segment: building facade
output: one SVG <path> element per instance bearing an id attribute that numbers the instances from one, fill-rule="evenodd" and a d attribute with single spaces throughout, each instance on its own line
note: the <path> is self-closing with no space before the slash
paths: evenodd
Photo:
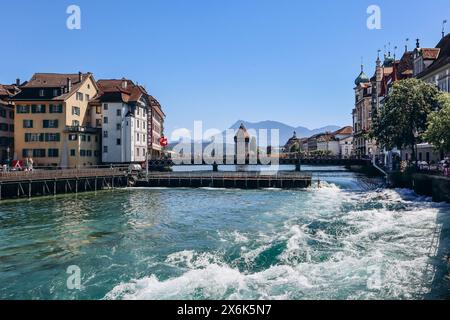
<path id="1" fill-rule="evenodd" d="M 28 82 L 21 86 L 21 91 L 11 99 L 15 104 L 15 117 L 14 121 L 15 135 L 15 144 L 14 159 L 21 160 L 32 159 L 35 166 L 56 167 L 68 168 L 94 166 L 99 164 L 100 156 L 100 148 L 99 131 L 91 124 L 91 110 L 88 103 L 97 95 L 98 87 L 91 73 L 81 73 L 75 74 L 62 74 L 36 73 Z"/>
<path id="2" fill-rule="evenodd" d="M 150 105 L 149 97 L 146 93 L 144 88 L 133 83 L 133 81 L 125 79 L 113 79 L 109 80 L 99 80 L 97 83 L 100 91 L 97 98 L 91 103 L 92 109 L 101 109 L 102 115 L 101 121 L 102 127 L 102 163 L 107 164 L 142 163 L 146 161 L 148 149 L 147 133 L 148 116 L 148 112 Z"/>
<path id="3" fill-rule="evenodd" d="M 14 154 L 14 115 L 15 115 L 13 103 L 10 100 L 13 96 L 19 92 L 20 80 L 17 80 L 16 85 L 4 85 L 0 84 L 0 164 L 5 164 L 10 163 Z"/>
<path id="4" fill-rule="evenodd" d="M 428 83 L 436 85 L 441 91 L 450 93 L 450 34 L 444 35 L 435 48 L 421 48 L 419 39 L 417 41 L 416 48 L 413 53 L 413 76 Z M 431 144 L 424 142 L 417 145 L 417 157 L 419 161 L 425 161 L 429 163 L 436 163 L 443 159 L 445 155 L 438 152 Z M 412 150 L 405 149 L 400 151 L 402 160 L 407 161 L 412 160 Z"/>
<path id="5" fill-rule="evenodd" d="M 159 102 L 153 97 L 149 95 L 150 105 L 149 105 L 147 130 L 149 157 L 151 159 L 158 159 L 162 157 L 164 153 L 163 148 L 160 143 L 160 139 L 164 136 L 164 123 L 165 115 Z"/>
<path id="6" fill-rule="evenodd" d="M 361 73 L 355 81 L 356 88 L 354 88 L 355 94 L 355 106 L 352 112 L 353 124 L 353 143 L 355 156 L 362 158 L 363 157 L 372 157 L 377 151 L 376 142 L 368 137 L 369 130 L 371 129 L 372 123 L 372 85 L 369 79 L 364 72 L 363 66 L 361 66 Z"/>
<path id="7" fill-rule="evenodd" d="M 414 53 L 414 74 L 417 78 L 429 83 L 434 84 L 442 91 L 450 93 L 450 34 L 448 34 L 442 38 L 435 48 L 421 49 L 418 41 L 417 47 Z"/>

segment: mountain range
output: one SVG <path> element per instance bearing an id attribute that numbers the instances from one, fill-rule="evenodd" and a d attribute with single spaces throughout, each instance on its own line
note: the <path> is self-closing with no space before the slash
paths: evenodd
<path id="1" fill-rule="evenodd" d="M 242 123 L 247 129 L 261 130 L 259 129 L 266 129 L 269 131 L 272 129 L 279 129 L 280 141 L 283 144 L 289 140 L 293 135 L 294 130 L 298 136 L 296 137 L 303 138 L 310 137 L 316 134 L 328 132 L 332 132 L 336 131 L 342 127 L 334 125 L 330 125 L 323 127 L 315 129 L 309 129 L 303 126 L 293 127 L 280 122 L 274 121 L 266 121 L 258 122 L 254 123 L 242 120 L 240 120 L 230 127 L 230 129 L 237 130 Z"/>
<path id="2" fill-rule="evenodd" d="M 229 128 L 235 131 L 243 124 L 247 129 L 252 129 L 257 131 L 261 129 L 266 129 L 268 132 L 268 141 L 270 144 L 270 130 L 275 129 L 279 129 L 280 144 L 283 145 L 293 136 L 295 130 L 297 137 L 304 138 L 312 136 L 316 134 L 328 132 L 333 132 L 341 128 L 341 127 L 334 125 L 330 125 L 323 127 L 315 129 L 309 129 L 303 126 L 293 127 L 280 122 L 274 121 L 251 122 L 242 120 L 239 120 Z M 179 143 L 172 140 L 168 147 L 169 150 Z M 211 142 L 203 141 L 203 147 L 207 146 Z"/>

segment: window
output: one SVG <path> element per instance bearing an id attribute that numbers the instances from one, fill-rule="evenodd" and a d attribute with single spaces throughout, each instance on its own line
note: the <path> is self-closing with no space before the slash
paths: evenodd
<path id="1" fill-rule="evenodd" d="M 138 148 L 137 147 L 136 152 L 136 153 L 139 158 L 140 154 L 140 149 Z"/>
<path id="2" fill-rule="evenodd" d="M 18 105 L 16 109 L 17 113 L 21 114 L 30 113 L 30 106 L 28 105 Z"/>
<path id="3" fill-rule="evenodd" d="M 6 118 L 7 113 L 5 109 L 0 109 L 0 117 Z"/>
<path id="4" fill-rule="evenodd" d="M 103 136 L 105 137 L 103 138 L 108 138 L 108 131 L 104 131 Z"/>
<path id="5" fill-rule="evenodd" d="M 80 122 L 77 120 L 73 120 L 72 122 L 72 126 L 76 127 L 80 126 Z"/>
<path id="6" fill-rule="evenodd" d="M 62 113 L 63 111 L 63 106 L 61 105 L 49 105 L 49 113 Z"/>
<path id="7" fill-rule="evenodd" d="M 98 141 L 98 137 L 99 136 L 95 135 L 95 140 L 96 144 Z"/>
<path id="8" fill-rule="evenodd" d="M 39 91 L 39 95 L 40 97 L 44 97 L 45 92 L 44 89 L 40 89 Z"/>
<path id="9" fill-rule="evenodd" d="M 121 130 L 121 125 L 119 122 L 116 126 L 117 131 L 118 130 Z"/>
<path id="10" fill-rule="evenodd" d="M 96 119 L 96 125 L 97 127 L 101 127 L 102 125 L 101 119 Z"/>
<path id="11" fill-rule="evenodd" d="M 108 124 L 108 117 L 104 117 L 103 122 L 104 124 Z"/>
<path id="12" fill-rule="evenodd" d="M 81 112 L 79 107 L 73 106 L 72 109 L 72 115 L 75 115 L 80 116 Z"/>
<path id="13" fill-rule="evenodd" d="M 92 150 L 86 150 L 86 156 L 88 157 L 92 157 Z"/>
<path id="14" fill-rule="evenodd" d="M 48 157 L 50 157 L 54 158 L 59 157 L 59 149 L 48 149 Z"/>
<path id="15" fill-rule="evenodd" d="M 86 101 L 89 101 L 90 99 L 90 98 L 89 94 L 85 94 Z"/>
<path id="16" fill-rule="evenodd" d="M 75 157 L 76 155 L 76 150 L 75 149 L 71 149 L 70 151 L 70 155 L 71 157 Z"/>
<path id="17" fill-rule="evenodd" d="M 60 140 L 60 133 L 45 133 L 45 141 L 48 142 L 59 142 Z"/>
<path id="18" fill-rule="evenodd" d="M 58 96 L 58 89 L 54 89 L 53 91 L 53 95 L 54 97 Z"/>
<path id="19" fill-rule="evenodd" d="M 102 107 L 98 106 L 96 108 L 96 114 L 101 114 L 102 112 L 101 108 Z"/>
<path id="20" fill-rule="evenodd" d="M 9 129 L 9 128 L 8 124 L 4 123 L 0 123 L 0 131 L 8 131 Z"/>
<path id="21" fill-rule="evenodd" d="M 116 142 L 117 145 L 121 145 L 121 139 L 117 139 Z"/>
<path id="22" fill-rule="evenodd" d="M 14 132 L 14 124 L 10 124 L 9 129 L 10 132 Z"/>
<path id="23" fill-rule="evenodd" d="M 104 147 L 103 150 L 104 148 L 104 153 L 108 153 L 108 146 L 104 146 Z"/>
<path id="24" fill-rule="evenodd" d="M 43 128 L 58 128 L 58 120 L 43 120 Z"/>
<path id="25" fill-rule="evenodd" d="M 46 154 L 46 150 L 44 149 L 33 149 L 33 157 L 36 158 L 44 158 Z"/>
<path id="26" fill-rule="evenodd" d="M 23 158 L 26 158 L 32 155 L 32 150 L 30 149 L 24 149 L 23 148 L 22 153 Z"/>
<path id="27" fill-rule="evenodd" d="M 69 141 L 77 141 L 78 137 L 78 135 L 76 134 L 69 134 Z"/>
<path id="28" fill-rule="evenodd" d="M 82 150 L 84 149 L 80 150 L 80 157 L 86 157 L 86 150 Z"/>
<path id="29" fill-rule="evenodd" d="M 119 116 L 119 118 L 122 114 L 122 110 L 121 109 L 117 109 L 117 116 Z"/>
<path id="30" fill-rule="evenodd" d="M 81 135 L 81 141 L 84 142 L 86 141 L 86 135 Z"/>
<path id="31" fill-rule="evenodd" d="M 99 157 L 100 155 L 99 151 L 97 149 L 95 152 L 94 150 L 94 155 L 95 157 Z"/>
<path id="32" fill-rule="evenodd" d="M 43 142 L 44 140 L 44 134 L 36 133 L 25 133 L 25 142 Z"/>
<path id="33" fill-rule="evenodd" d="M 103 108 L 105 111 L 108 110 L 109 105 L 105 103 L 103 106 Z"/>
<path id="34" fill-rule="evenodd" d="M 23 128 L 33 128 L 33 120 L 23 120 Z"/>
<path id="35" fill-rule="evenodd" d="M 90 142 L 91 142 L 91 136 L 89 135 L 87 135 L 87 141 Z"/>
<path id="36" fill-rule="evenodd" d="M 33 112 L 31 113 L 45 113 L 46 111 L 46 105 L 32 105 L 31 111 Z"/>
<path id="37" fill-rule="evenodd" d="M 83 101 L 83 93 L 77 92 L 76 95 L 76 99 L 80 101 Z"/>
<path id="38" fill-rule="evenodd" d="M 14 119 L 14 111 L 10 111 L 9 113 L 9 117 L 12 119 Z"/>

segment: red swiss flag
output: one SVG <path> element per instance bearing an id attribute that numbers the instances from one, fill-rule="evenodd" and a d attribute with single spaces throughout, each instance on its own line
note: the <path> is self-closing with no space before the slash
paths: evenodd
<path id="1" fill-rule="evenodd" d="M 161 146 L 164 147 L 166 147 L 168 144 L 168 139 L 163 136 L 162 136 L 159 141 Z"/>

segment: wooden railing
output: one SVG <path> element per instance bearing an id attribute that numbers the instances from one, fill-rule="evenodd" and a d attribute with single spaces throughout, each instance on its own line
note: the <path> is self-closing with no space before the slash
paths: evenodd
<path id="1" fill-rule="evenodd" d="M 108 168 L 100 168 L 78 169 L 45 170 L 21 171 L 0 172 L 0 182 L 7 181 L 36 180 L 68 179 L 72 178 L 89 177 L 121 176 L 127 174 L 129 168 L 117 167 L 112 167 Z"/>

